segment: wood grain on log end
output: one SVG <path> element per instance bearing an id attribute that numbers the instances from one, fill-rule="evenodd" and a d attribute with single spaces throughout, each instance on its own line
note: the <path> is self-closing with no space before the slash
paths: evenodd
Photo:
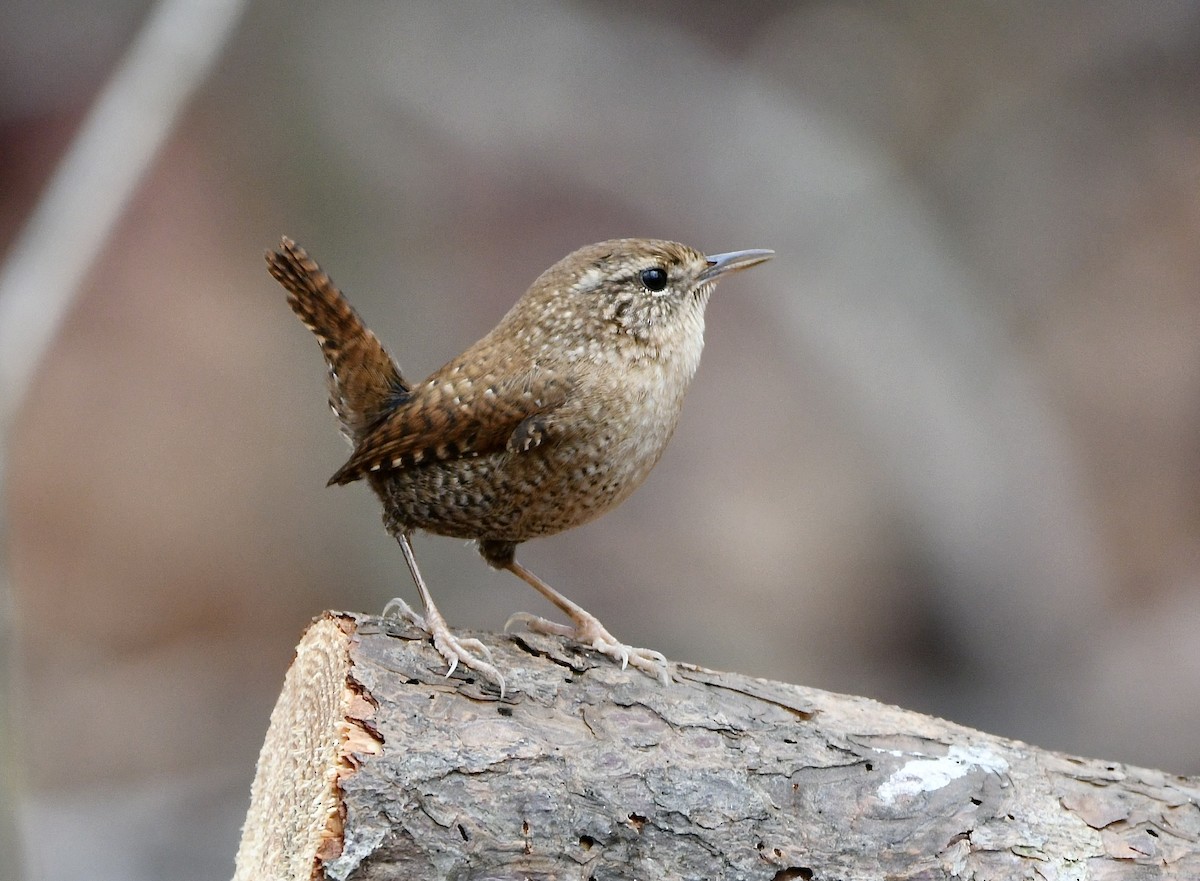
<path id="1" fill-rule="evenodd" d="M 670 687 L 565 641 L 545 636 L 474 634 L 490 647 L 509 684 L 506 699 L 468 670 L 446 678 L 444 662 L 425 639 L 394 622 L 366 616 L 326 614 L 305 635 L 275 711 L 260 759 L 235 879 L 451 879 L 544 881 L 587 878 L 607 881 L 859 879 L 1188 879 L 1200 878 L 1200 782 L 1160 772 L 1057 754 L 866 699 L 672 663 Z"/>
<path id="2" fill-rule="evenodd" d="M 251 801 L 236 862 L 235 881 L 260 881 L 264 879 L 306 879 L 323 877 L 323 865 L 341 855 L 344 829 L 344 806 L 340 791 L 341 781 L 354 772 L 361 757 L 377 753 L 383 744 L 367 729 L 374 708 L 355 686 L 351 674 L 350 648 L 355 624 L 349 617 L 326 614 L 309 627 L 298 647 L 272 715 L 251 791 Z"/>

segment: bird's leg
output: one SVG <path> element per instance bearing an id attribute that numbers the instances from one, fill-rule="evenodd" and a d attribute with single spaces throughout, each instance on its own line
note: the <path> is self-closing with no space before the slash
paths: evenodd
<path id="1" fill-rule="evenodd" d="M 504 626 L 506 631 L 516 622 L 536 632 L 569 637 L 620 662 L 623 668 L 631 665 L 659 679 L 665 684 L 670 684 L 667 660 L 660 652 L 626 645 L 617 640 L 596 617 L 554 589 L 513 558 L 497 561 L 498 566 L 507 570 L 523 580 L 566 614 L 573 623 L 573 628 L 526 613 L 515 613 Z"/>
<path id="2" fill-rule="evenodd" d="M 424 615 L 417 615 L 402 598 L 394 598 L 385 606 L 384 615 L 394 612 L 400 617 L 407 618 L 429 634 L 435 647 L 450 666 L 445 676 L 450 676 L 460 663 L 497 683 L 502 699 L 505 691 L 505 681 L 498 669 L 491 663 L 492 655 L 487 646 L 475 638 L 458 639 L 450 630 L 443 616 L 437 608 L 418 568 L 408 532 L 396 531 L 395 536 L 401 548 L 422 602 Z"/>

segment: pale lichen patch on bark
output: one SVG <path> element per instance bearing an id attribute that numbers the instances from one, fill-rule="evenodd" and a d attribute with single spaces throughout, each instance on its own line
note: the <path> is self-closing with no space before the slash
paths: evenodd
<path id="1" fill-rule="evenodd" d="M 1009 767 L 1008 762 L 1001 756 L 984 746 L 969 746 L 951 745 L 944 756 L 912 758 L 888 777 L 880 786 L 877 792 L 883 802 L 890 805 L 902 798 L 935 791 L 975 770 L 999 774 L 1007 772 Z"/>

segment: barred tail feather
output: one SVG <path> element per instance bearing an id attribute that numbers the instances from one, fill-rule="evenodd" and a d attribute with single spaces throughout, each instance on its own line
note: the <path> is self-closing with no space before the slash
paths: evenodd
<path id="1" fill-rule="evenodd" d="M 279 250 L 265 254 L 269 271 L 288 292 L 288 303 L 299 318 L 317 338 L 329 369 L 330 404 L 340 423 L 342 432 L 353 445 L 397 404 L 407 398 L 410 390 L 394 361 L 374 334 L 367 327 L 327 274 L 291 239 L 284 237 Z"/>

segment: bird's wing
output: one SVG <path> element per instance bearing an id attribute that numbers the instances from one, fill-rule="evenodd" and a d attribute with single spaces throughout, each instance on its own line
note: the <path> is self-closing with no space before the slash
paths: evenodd
<path id="1" fill-rule="evenodd" d="M 486 371 L 468 370 L 463 358 L 444 367 L 425 382 L 413 388 L 410 399 L 402 403 L 360 440 L 352 457 L 331 477 L 329 484 L 346 484 L 373 472 L 406 469 L 433 462 L 481 456 L 507 449 L 520 454 L 546 441 L 554 412 L 566 402 L 573 381 L 568 377 L 548 374 L 531 364 L 522 369 L 497 371 L 507 380 Z"/>

